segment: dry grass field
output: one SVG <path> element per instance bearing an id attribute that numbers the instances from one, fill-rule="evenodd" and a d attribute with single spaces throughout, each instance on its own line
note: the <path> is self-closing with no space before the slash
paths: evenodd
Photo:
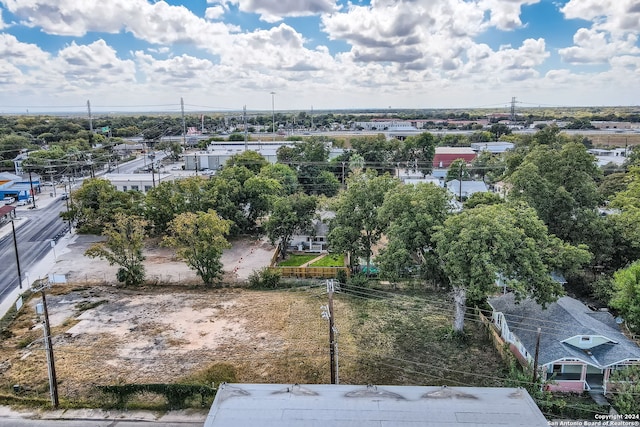
<path id="1" fill-rule="evenodd" d="M 328 323 L 321 317 L 321 305 L 326 304 L 326 295 L 322 286 L 273 291 L 257 291 L 235 288 L 211 290 L 167 286 L 138 289 L 123 289 L 111 286 L 83 286 L 65 285 L 52 290 L 48 298 L 61 400 L 70 404 L 100 405 L 100 397 L 93 386 L 129 383 L 188 382 L 203 371 L 224 364 L 238 382 L 307 383 L 329 383 Z M 392 297 L 389 293 L 363 289 L 355 296 L 335 295 L 335 316 L 338 333 L 340 382 L 356 384 L 499 385 L 506 369 L 480 326 L 469 321 L 467 339 L 449 337 L 450 313 L 442 296 L 435 294 L 428 299 Z M 40 298 L 33 297 L 21 312 L 0 346 L 0 394 L 9 394 L 13 385 L 18 384 L 24 389 L 23 396 L 46 398 L 48 390 L 47 374 L 41 326 L 36 320 L 34 305 Z"/>

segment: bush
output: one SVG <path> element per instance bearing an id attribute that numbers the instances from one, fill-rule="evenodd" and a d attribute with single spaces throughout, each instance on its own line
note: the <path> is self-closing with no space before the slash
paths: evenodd
<path id="1" fill-rule="evenodd" d="M 248 280 L 251 288 L 262 288 L 275 289 L 279 287 L 281 277 L 280 272 L 276 269 L 266 267 L 254 272 L 250 275 Z"/>
<path id="2" fill-rule="evenodd" d="M 337 279 L 338 282 L 342 284 L 346 284 L 348 279 L 347 274 L 348 273 L 344 270 L 338 270 L 336 279 Z"/>
<path id="3" fill-rule="evenodd" d="M 595 281 L 590 284 L 591 292 L 594 297 L 603 303 L 608 305 L 614 293 L 614 285 L 613 280 L 609 277 L 600 277 Z"/>
<path id="4" fill-rule="evenodd" d="M 365 274 L 359 273 L 358 274 L 352 275 L 350 279 L 347 282 L 347 287 L 368 287 L 369 279 Z"/>

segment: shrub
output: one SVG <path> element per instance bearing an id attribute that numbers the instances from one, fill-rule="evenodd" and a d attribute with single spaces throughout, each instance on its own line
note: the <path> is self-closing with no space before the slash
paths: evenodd
<path id="1" fill-rule="evenodd" d="M 266 267 L 254 272 L 250 275 L 248 280 L 251 288 L 262 288 L 275 289 L 279 287 L 281 277 L 280 272 L 276 269 Z"/>

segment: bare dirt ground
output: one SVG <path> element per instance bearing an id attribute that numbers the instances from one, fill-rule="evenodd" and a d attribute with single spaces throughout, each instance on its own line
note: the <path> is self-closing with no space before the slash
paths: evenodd
<path id="1" fill-rule="evenodd" d="M 317 291 L 301 290 L 286 292 L 269 292 L 230 288 L 213 290 L 172 288 L 164 286 L 132 290 L 100 285 L 77 287 L 66 285 L 53 290 L 47 300 L 49 307 L 60 392 L 65 398 L 80 399 L 91 392 L 91 386 L 121 383 L 142 383 L 175 382 L 217 363 L 227 362 L 234 366 L 241 382 L 299 382 L 300 378 L 311 381 L 328 378 L 328 369 L 321 369 L 325 365 L 326 327 L 320 315 L 321 294 Z M 46 367 L 41 325 L 36 323 L 33 306 L 40 298 L 33 298 L 17 321 L 18 329 L 14 328 L 14 336 L 4 342 L 0 351 L 2 384 L 19 384 L 30 390 L 41 389 L 46 392 Z M 292 366 L 282 371 L 283 364 Z"/>
<path id="2" fill-rule="evenodd" d="M 83 257 L 84 252 L 94 239 L 84 236 L 60 253 L 52 273 L 66 274 L 69 281 L 67 285 L 56 285 L 47 293 L 60 397 L 77 405 L 100 405 L 104 397 L 95 391 L 95 385 L 135 383 L 168 383 L 187 381 L 206 369 L 222 364 L 230 366 L 237 382 L 278 383 L 328 383 L 330 379 L 328 343 L 328 324 L 321 316 L 321 306 L 327 304 L 326 290 L 321 280 L 316 285 L 271 291 L 248 290 L 242 283 L 252 272 L 268 264 L 272 254 L 270 244 L 246 240 L 238 242 L 223 257 L 227 278 L 239 281 L 218 289 L 205 288 L 193 273 L 166 248 L 154 248 L 147 251 L 146 270 L 150 281 L 141 288 L 121 288 L 115 281 L 116 268 L 100 260 Z M 340 378 L 343 383 L 488 385 L 486 378 L 495 378 L 504 368 L 479 325 L 469 324 L 471 339 L 465 345 L 444 338 L 449 328 L 451 313 L 439 295 L 418 304 L 425 317 L 398 311 L 398 306 L 380 299 L 380 293 L 363 289 L 353 298 L 335 297 L 334 311 L 340 349 Z M 18 384 L 25 391 L 22 396 L 48 398 L 48 385 L 42 326 L 35 312 L 35 305 L 41 299 L 36 295 L 28 301 L 0 342 L 0 396 Z M 401 360 L 418 358 L 418 366 Z"/>
<path id="3" fill-rule="evenodd" d="M 84 252 L 95 242 L 100 240 L 100 236 L 79 235 L 73 243 L 69 245 L 67 249 L 57 256 L 57 261 L 50 273 L 66 275 L 69 282 L 100 283 L 114 282 L 118 267 L 109 265 L 106 261 L 99 259 L 94 259 L 84 256 Z M 233 242 L 233 246 L 229 249 L 225 250 L 221 260 L 224 266 L 224 281 L 229 282 L 240 282 L 245 281 L 253 271 L 269 265 L 274 250 L 273 246 L 264 240 L 239 239 Z M 199 277 L 184 262 L 176 258 L 175 253 L 172 249 L 156 245 L 145 248 L 145 267 L 147 280 L 158 283 L 200 283 Z"/>

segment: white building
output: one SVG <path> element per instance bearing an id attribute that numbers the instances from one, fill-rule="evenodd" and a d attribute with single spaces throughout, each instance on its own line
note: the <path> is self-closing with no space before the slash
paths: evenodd
<path id="1" fill-rule="evenodd" d="M 107 174 L 102 177 L 107 180 L 120 191 L 126 191 L 133 190 L 145 193 L 157 186 L 162 182 L 171 181 L 175 181 L 176 177 L 174 175 L 166 173 L 146 173 L 142 174 Z"/>
<path id="2" fill-rule="evenodd" d="M 612 149 L 592 149 L 586 150 L 595 156 L 598 166 L 602 167 L 610 163 L 620 166 L 626 161 L 629 151 L 625 148 L 616 148 Z"/>

